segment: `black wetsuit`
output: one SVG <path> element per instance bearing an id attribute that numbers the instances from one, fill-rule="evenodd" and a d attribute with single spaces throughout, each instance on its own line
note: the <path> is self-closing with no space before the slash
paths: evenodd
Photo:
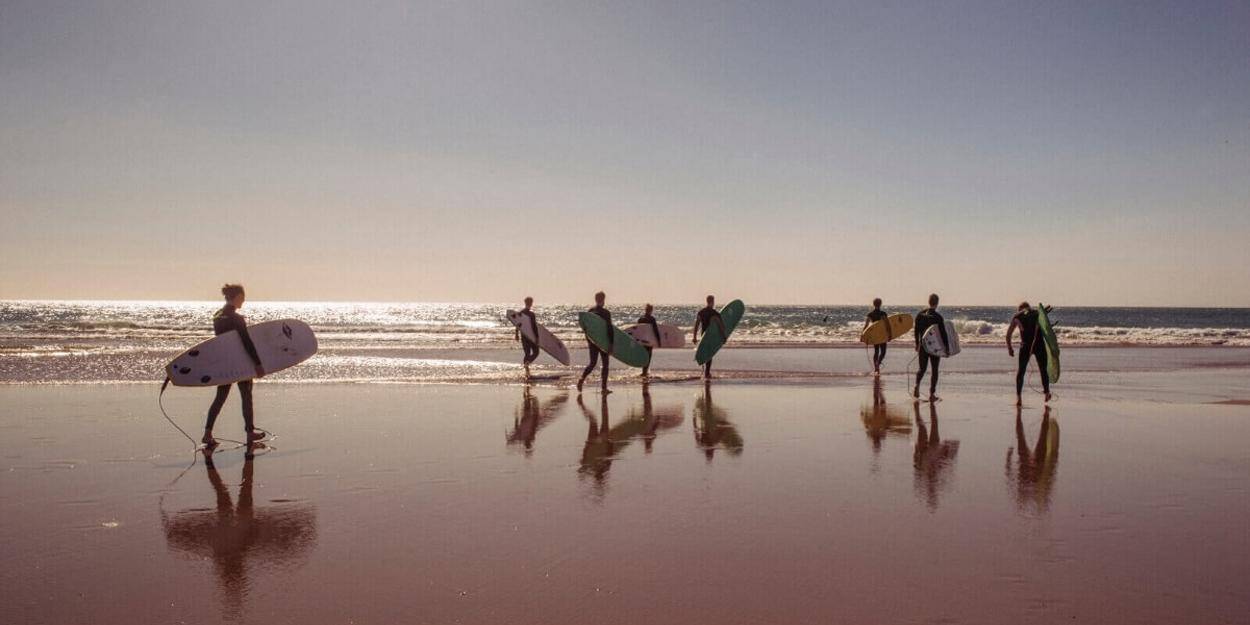
<path id="1" fill-rule="evenodd" d="M 706 335 L 714 319 L 720 324 L 722 336 L 724 335 L 724 330 L 723 321 L 719 312 L 713 306 L 707 306 L 699 311 L 698 310 L 694 332 L 696 336 L 701 327 Z M 708 360 L 704 366 L 705 372 L 705 376 L 710 376 L 712 360 Z"/>
<path id="2" fill-rule="evenodd" d="M 219 335 L 235 330 L 241 338 L 245 350 L 255 365 L 260 366 L 262 363 L 248 332 L 246 322 L 243 316 L 239 314 L 234 306 L 227 304 L 214 315 L 213 320 L 214 334 Z M 252 380 L 238 381 L 242 404 L 242 411 L 246 431 L 253 432 Z M 210 407 L 207 417 L 205 429 L 211 431 L 229 393 L 230 384 L 217 386 L 216 395 Z"/>
<path id="3" fill-rule="evenodd" d="M 884 359 L 887 349 L 888 341 L 874 346 L 874 354 L 873 358 L 874 368 L 879 368 Z M 880 308 L 875 308 L 867 314 L 867 319 L 869 324 L 887 318 L 888 314 Z"/>
<path id="4" fill-rule="evenodd" d="M 587 342 L 590 355 L 590 362 L 584 370 L 582 376 L 583 379 L 589 375 L 594 369 L 601 355 L 602 355 L 602 383 L 606 388 L 609 370 L 609 358 L 607 352 L 603 352 L 595 343 L 588 338 Z M 612 327 L 611 314 L 607 309 L 601 306 L 595 306 L 588 311 L 598 316 L 605 321 L 608 327 L 608 334 L 609 348 L 614 347 L 614 334 Z"/>
<path id="5" fill-rule="evenodd" d="M 661 341 L 661 336 L 657 321 L 653 315 L 644 314 L 637 320 L 636 324 L 647 324 L 651 326 L 656 337 L 655 346 L 659 346 Z M 650 359 L 648 359 L 648 363 L 644 366 L 642 371 L 643 375 L 647 375 L 649 369 Z M 650 355 L 653 351 L 654 347 L 648 346 L 644 346 Z"/>
<path id="6" fill-rule="evenodd" d="M 1049 393 L 1049 385 L 1048 372 L 1046 366 L 1046 353 L 1044 340 L 1040 333 L 1039 314 L 1035 309 L 1027 312 L 1019 312 L 1013 318 L 1013 322 L 1018 322 L 1021 338 L 1016 381 L 1017 395 L 1021 394 L 1023 387 L 1029 356 L 1035 357 L 1045 393 Z"/>
<path id="7" fill-rule="evenodd" d="M 517 330 L 517 335 L 521 339 L 523 351 L 523 364 L 528 365 L 538 358 L 540 354 L 540 350 L 536 341 L 532 341 L 523 334 L 518 325 Z M 521 310 L 518 314 L 527 318 L 522 320 L 521 323 L 528 321 L 536 339 L 539 337 L 539 333 L 535 315 L 531 310 Z"/>
<path id="8" fill-rule="evenodd" d="M 935 394 L 939 375 L 940 357 L 928 353 L 921 345 L 921 341 L 927 329 L 936 325 L 941 336 L 944 347 L 949 348 L 950 342 L 946 331 L 944 318 L 938 312 L 931 308 L 927 308 L 916 314 L 914 329 L 914 335 L 919 361 L 919 366 L 916 378 L 916 388 L 918 389 L 928 367 L 932 364 L 932 374 L 930 384 L 930 395 Z"/>

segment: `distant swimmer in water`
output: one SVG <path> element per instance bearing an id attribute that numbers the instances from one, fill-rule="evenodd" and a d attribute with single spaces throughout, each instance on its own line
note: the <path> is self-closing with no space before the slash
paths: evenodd
<path id="1" fill-rule="evenodd" d="M 614 333 L 612 329 L 611 313 L 604 307 L 606 296 L 604 292 L 600 291 L 595 294 L 596 305 L 588 311 L 598 316 L 605 321 L 608 327 L 608 337 L 609 347 L 607 351 L 601 350 L 587 337 L 587 343 L 590 356 L 590 360 L 577 383 L 577 391 L 581 393 L 585 379 L 594 371 L 597 361 L 602 357 L 601 386 L 601 391 L 605 394 L 612 392 L 608 389 L 609 363 L 609 357 L 613 351 L 614 345 Z"/>
<path id="2" fill-rule="evenodd" d="M 521 340 L 523 351 L 523 364 L 527 380 L 530 376 L 530 364 L 540 356 L 539 345 L 521 333 L 521 326 L 517 325 L 514 340 Z M 525 307 L 518 314 L 526 318 L 521 323 L 528 323 L 535 338 L 540 337 L 535 315 L 532 310 L 533 298 L 528 296 L 524 298 Z"/>
<path id="3" fill-rule="evenodd" d="M 245 318 L 236 311 L 244 305 L 245 299 L 244 287 L 237 284 L 227 284 L 222 287 L 221 292 L 227 303 L 213 316 L 213 327 L 215 335 L 221 335 L 235 330 L 241 338 L 245 350 L 254 364 L 255 373 L 257 378 L 265 376 L 265 371 L 253 342 L 248 332 Z M 263 438 L 265 433 L 255 431 L 253 419 L 252 380 L 245 380 L 237 383 L 242 403 L 242 413 L 247 436 L 246 441 L 250 443 Z M 217 443 L 212 434 L 215 422 L 230 392 L 230 384 L 217 386 L 216 395 L 208 411 L 202 442 L 208 448 L 216 447 Z"/>
<path id="4" fill-rule="evenodd" d="M 1041 335 L 1038 311 L 1032 309 L 1028 302 L 1021 302 L 1018 307 L 1018 312 L 1013 316 L 1006 334 L 1006 340 L 1009 356 L 1015 356 L 1012 341 L 1015 330 L 1019 327 L 1021 336 L 1021 345 L 1016 376 L 1017 406 L 1022 405 L 1022 393 L 1029 356 L 1035 357 L 1043 387 L 1045 402 L 1049 402 L 1051 398 L 1049 377 L 1046 365 L 1046 353 L 1044 340 Z"/>
<path id="5" fill-rule="evenodd" d="M 936 401 L 941 399 L 936 396 L 936 390 L 939 374 L 940 357 L 927 353 L 922 344 L 922 339 L 927 329 L 935 325 L 938 327 L 944 349 L 949 351 L 950 342 L 946 331 L 944 318 L 936 310 L 940 297 L 936 294 L 931 294 L 928 299 L 929 307 L 919 312 L 916 317 L 914 326 L 915 348 L 918 354 L 919 366 L 912 395 L 918 400 L 920 396 L 920 385 L 928 367 L 932 365 L 932 375 L 930 381 L 929 401 Z"/>
<path id="6" fill-rule="evenodd" d="M 706 335 L 713 322 L 715 322 L 719 329 L 722 337 L 727 337 L 728 335 L 723 321 L 720 312 L 715 309 L 715 300 L 714 295 L 708 295 L 706 299 L 707 305 L 697 313 L 693 331 L 693 342 L 698 346 L 699 334 L 701 327 Z M 705 381 L 710 381 L 711 377 L 712 360 L 710 358 L 704 365 L 704 372 L 703 377 Z"/>
<path id="7" fill-rule="evenodd" d="M 894 338 L 889 322 L 885 324 L 887 335 L 887 341 L 874 346 L 873 365 L 873 371 L 874 375 L 880 375 L 880 367 L 884 360 L 888 341 Z M 882 299 L 876 298 L 872 301 L 873 309 L 867 313 L 864 325 L 864 329 L 874 322 L 888 318 L 888 313 L 882 310 Z"/>
<path id="8" fill-rule="evenodd" d="M 648 302 L 645 306 L 644 314 L 638 318 L 637 323 L 650 325 L 654 333 L 658 345 L 661 336 L 657 321 L 653 315 L 653 305 Z M 642 377 L 645 379 L 649 378 L 649 373 L 650 357 L 647 364 L 642 369 Z M 653 354 L 653 346 L 644 346 L 648 353 Z"/>

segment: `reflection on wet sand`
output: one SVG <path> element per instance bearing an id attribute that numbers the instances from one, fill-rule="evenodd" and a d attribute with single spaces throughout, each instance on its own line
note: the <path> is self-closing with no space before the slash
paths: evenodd
<path id="1" fill-rule="evenodd" d="M 648 385 L 644 385 L 642 393 L 643 399 L 640 407 L 632 409 L 626 419 L 612 427 L 610 423 L 606 395 L 600 399 L 600 417 L 596 417 L 579 396 L 577 402 L 587 420 L 589 427 L 578 472 L 580 476 L 592 476 L 600 496 L 606 488 L 606 477 L 612 462 L 634 439 L 642 438 L 647 453 L 651 452 L 653 443 L 659 432 L 679 426 L 683 420 L 681 405 L 654 409 Z"/>
<path id="2" fill-rule="evenodd" d="M 214 464 L 212 451 L 204 454 L 208 479 L 215 493 L 216 508 L 190 508 L 169 515 L 162 509 L 161 518 L 168 546 L 174 550 L 213 561 L 222 595 L 224 616 L 231 621 L 242 616 L 244 598 L 251 589 L 250 572 L 288 568 L 300 564 L 315 545 L 317 538 L 316 509 L 305 504 L 285 502 L 257 508 L 253 502 L 254 448 L 248 448 L 245 458 L 236 506 L 233 501 Z"/>
<path id="3" fill-rule="evenodd" d="M 1016 446 L 1007 450 L 1005 471 L 1008 482 L 1013 491 L 1018 509 L 1026 513 L 1040 514 L 1048 512 L 1057 475 L 1059 444 L 1059 424 L 1051 416 L 1051 406 L 1045 406 L 1034 449 L 1030 450 L 1025 433 L 1021 407 L 1016 407 Z M 1013 453 L 1015 457 L 1015 466 L 1013 472 Z"/>
<path id="4" fill-rule="evenodd" d="M 935 403 L 928 403 L 929 421 L 927 427 L 921 416 L 920 402 L 913 402 L 917 432 L 913 458 L 914 474 L 913 480 L 915 492 L 926 504 L 930 511 L 934 511 L 938 508 L 940 494 L 949 486 L 954 465 L 960 444 L 958 440 L 942 441 L 939 431 L 939 422 Z"/>
<path id="5" fill-rule="evenodd" d="M 514 414 L 514 427 L 507 435 L 507 445 L 522 445 L 527 457 L 532 454 L 534 440 L 538 431 L 547 425 L 558 416 L 559 408 L 570 398 L 566 390 L 562 392 L 544 402 L 540 402 L 538 398 L 533 395 L 528 385 L 524 387 L 521 401 Z"/>
<path id="6" fill-rule="evenodd" d="M 697 446 L 703 451 L 708 462 L 712 461 L 717 447 L 723 448 L 733 456 L 741 455 L 744 444 L 741 436 L 734 425 L 727 420 L 726 411 L 713 405 L 710 385 L 705 384 L 702 397 L 696 400 L 693 412 L 694 435 Z"/>
<path id="7" fill-rule="evenodd" d="M 910 417 L 902 407 L 896 407 L 887 403 L 885 398 L 882 379 L 876 376 L 873 381 L 873 400 L 871 405 L 865 404 L 861 406 L 860 415 L 867 435 L 870 440 L 874 455 L 880 452 L 884 441 L 887 437 L 892 436 L 906 439 L 910 437 L 912 426 Z"/>

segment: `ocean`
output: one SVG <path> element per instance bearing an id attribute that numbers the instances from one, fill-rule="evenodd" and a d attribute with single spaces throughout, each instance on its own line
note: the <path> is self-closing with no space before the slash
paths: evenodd
<path id="1" fill-rule="evenodd" d="M 298 318 L 310 324 L 317 333 L 322 352 L 290 378 L 361 381 L 488 380 L 514 375 L 513 328 L 502 315 L 519 304 L 434 303 L 248 302 L 242 311 L 251 323 L 280 318 Z M 161 378 L 161 365 L 178 352 L 211 335 L 211 316 L 221 303 L 201 301 L 1 301 L 0 306 L 0 383 L 144 381 Z M 1141 347 L 1250 346 L 1250 309 L 1183 308 L 1066 307 L 1058 304 L 1051 316 L 1064 346 Z M 839 305 L 748 305 L 746 316 L 732 338 L 731 347 L 755 347 L 772 353 L 802 347 L 855 347 L 867 307 Z M 941 312 L 955 324 L 964 345 L 1001 345 L 1014 307 L 941 307 Z M 574 349 L 585 345 L 575 320 L 586 305 L 536 305 L 539 320 Z M 698 305 L 656 305 L 657 319 L 689 329 Z M 611 305 L 617 325 L 626 325 L 641 315 L 641 305 Z M 916 312 L 920 305 L 886 307 L 891 312 Z M 795 368 L 753 363 L 751 369 Z M 685 351 L 675 350 L 664 354 L 669 360 Z"/>

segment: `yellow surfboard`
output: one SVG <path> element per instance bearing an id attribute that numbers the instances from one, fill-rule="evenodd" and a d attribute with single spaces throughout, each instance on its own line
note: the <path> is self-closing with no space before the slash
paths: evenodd
<path id="1" fill-rule="evenodd" d="M 885 343 L 894 338 L 899 338 L 912 329 L 913 325 L 913 320 L 911 315 L 904 313 L 889 315 L 886 319 L 876 321 L 868 325 L 861 334 L 860 338 L 861 342 L 871 345 L 875 345 Z M 887 332 L 887 321 L 890 327 Z"/>

